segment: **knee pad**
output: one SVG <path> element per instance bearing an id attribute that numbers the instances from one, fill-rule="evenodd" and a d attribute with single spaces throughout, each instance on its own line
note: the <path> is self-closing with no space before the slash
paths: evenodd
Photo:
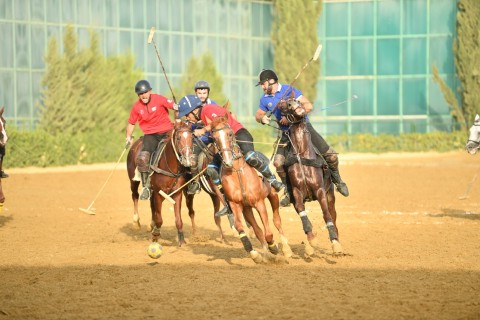
<path id="1" fill-rule="evenodd" d="M 219 167 L 218 167 L 214 164 L 210 164 L 207 166 L 207 170 L 205 171 L 205 175 L 207 175 L 212 181 L 215 185 L 219 185 L 221 181 L 220 182 L 219 171 Z"/>
<path id="2" fill-rule="evenodd" d="M 327 163 L 332 164 L 337 164 L 338 166 L 338 157 L 336 152 L 333 148 L 329 148 L 328 150 L 323 156 L 327 162 Z"/>
<path id="3" fill-rule="evenodd" d="M 141 151 L 138 156 L 137 159 L 137 165 L 139 172 L 148 172 L 149 170 L 150 152 L 146 151 Z"/>
<path id="4" fill-rule="evenodd" d="M 265 163 L 263 154 L 261 154 L 255 151 L 249 151 L 245 156 L 245 161 L 251 166 L 255 168 L 261 168 L 263 167 Z M 268 161 L 266 164 L 268 165 Z"/>

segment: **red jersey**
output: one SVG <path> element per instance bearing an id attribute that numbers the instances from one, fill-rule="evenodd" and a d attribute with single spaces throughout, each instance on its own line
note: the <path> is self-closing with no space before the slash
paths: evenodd
<path id="1" fill-rule="evenodd" d="M 207 104 L 202 107 L 201 115 L 200 119 L 201 117 L 202 122 L 206 125 L 208 124 L 207 119 L 208 118 L 211 122 L 215 117 L 220 116 L 224 116 L 228 111 L 224 108 L 217 105 L 211 104 Z M 233 116 L 229 116 L 228 119 L 228 123 L 232 129 L 234 133 L 235 133 L 241 129 L 244 128 L 242 124 L 233 118 Z"/>
<path id="2" fill-rule="evenodd" d="M 134 125 L 138 122 L 140 127 L 144 134 L 165 133 L 173 129 L 173 124 L 169 117 L 168 109 L 173 109 L 174 102 L 161 95 L 155 94 L 150 94 L 150 101 L 146 105 L 139 99 L 132 107 L 128 121 L 128 123 Z"/>

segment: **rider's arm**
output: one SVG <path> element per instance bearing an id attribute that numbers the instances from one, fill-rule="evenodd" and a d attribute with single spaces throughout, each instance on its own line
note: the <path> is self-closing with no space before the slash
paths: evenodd
<path id="1" fill-rule="evenodd" d="M 301 102 L 303 107 L 304 107 L 307 114 L 313 110 L 313 104 L 306 98 L 302 95 L 298 100 L 300 102 Z"/>
<path id="2" fill-rule="evenodd" d="M 259 108 L 256 112 L 255 116 L 255 120 L 260 123 L 262 123 L 262 117 L 266 115 L 266 111 L 264 111 L 260 109 Z"/>

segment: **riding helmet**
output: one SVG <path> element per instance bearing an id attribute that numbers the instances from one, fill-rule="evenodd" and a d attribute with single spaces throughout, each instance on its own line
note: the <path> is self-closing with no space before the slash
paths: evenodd
<path id="1" fill-rule="evenodd" d="M 209 92 L 210 90 L 210 84 L 205 80 L 200 80 L 195 83 L 195 85 L 194 90 L 196 91 L 198 89 L 208 89 Z"/>
<path id="2" fill-rule="evenodd" d="M 135 91 L 137 95 L 139 95 L 147 92 L 151 90 L 153 90 L 152 89 L 148 81 L 146 80 L 139 80 L 135 86 Z"/>
<path id="3" fill-rule="evenodd" d="M 200 106 L 202 106 L 202 101 L 195 95 L 187 95 L 181 99 L 179 103 L 179 105 L 177 119 L 179 119 L 184 116 L 191 112 L 195 109 Z"/>
<path id="4" fill-rule="evenodd" d="M 276 83 L 278 80 L 278 78 L 276 74 L 273 70 L 268 69 L 264 69 L 260 72 L 259 77 L 259 82 L 255 85 L 258 86 L 271 79 L 275 80 Z"/>

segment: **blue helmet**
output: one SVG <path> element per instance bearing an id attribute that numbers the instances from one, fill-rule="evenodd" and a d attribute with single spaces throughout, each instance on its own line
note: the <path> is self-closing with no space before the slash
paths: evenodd
<path id="1" fill-rule="evenodd" d="M 196 95 L 190 94 L 192 95 L 187 95 L 180 100 L 178 109 L 178 113 L 177 117 L 178 119 L 186 115 L 191 112 L 195 109 L 200 106 L 202 106 L 202 102 Z"/>

